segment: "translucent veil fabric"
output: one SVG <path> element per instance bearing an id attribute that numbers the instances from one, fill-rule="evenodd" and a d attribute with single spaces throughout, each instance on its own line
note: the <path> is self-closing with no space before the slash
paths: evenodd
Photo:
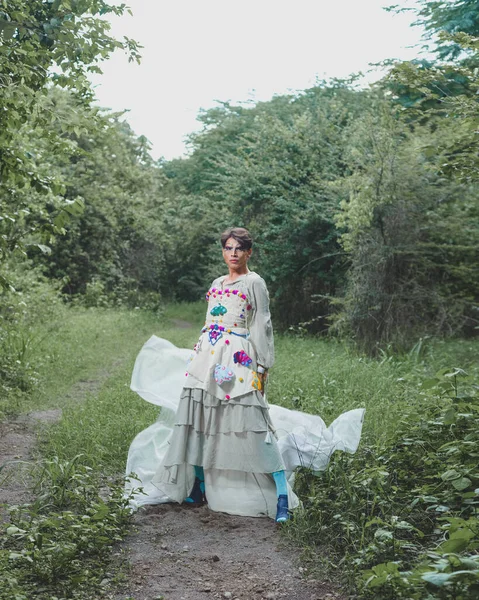
<path id="1" fill-rule="evenodd" d="M 185 379 L 185 367 L 192 350 L 178 348 L 167 340 L 152 336 L 145 344 L 137 357 L 132 376 L 131 389 L 136 392 L 145 400 L 161 407 L 160 415 L 157 421 L 136 436 L 130 447 L 126 470 L 127 476 L 134 472 L 136 477 L 129 480 L 126 491 L 133 494 L 132 507 L 173 501 L 180 502 L 189 494 L 194 481 L 194 468 L 189 466 L 179 467 L 175 482 L 158 484 L 162 460 L 166 452 L 175 421 L 175 414 Z M 342 414 L 328 427 L 319 416 L 291 410 L 270 404 L 270 414 L 276 431 L 279 447 L 286 467 L 289 483 L 293 481 L 295 468 L 302 466 L 317 471 L 325 470 L 334 451 L 339 450 L 353 453 L 357 450 L 360 440 L 365 409 L 355 409 Z M 273 479 L 269 474 L 248 473 L 210 469 L 205 472 L 208 505 L 212 510 L 248 516 L 274 516 L 276 511 L 276 491 Z M 289 493 L 289 506 L 293 508 L 298 505 L 298 500 L 290 488 Z"/>

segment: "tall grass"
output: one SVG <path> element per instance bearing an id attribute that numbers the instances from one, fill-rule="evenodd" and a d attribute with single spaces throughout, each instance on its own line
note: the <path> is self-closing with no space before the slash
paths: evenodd
<path id="1" fill-rule="evenodd" d="M 462 359 L 465 366 L 471 363 L 477 343 L 469 342 L 465 351 L 464 343 L 450 342 L 450 354 L 447 344 L 432 342 L 423 348 L 420 356 L 413 354 L 397 357 L 384 357 L 380 360 L 358 356 L 345 345 L 335 341 L 280 335 L 276 337 L 276 363 L 271 373 L 268 394 L 269 402 L 323 416 L 327 424 L 344 411 L 359 407 L 366 407 L 364 434 L 372 445 L 379 445 L 393 434 L 404 414 L 421 401 L 418 392 L 421 380 L 431 375 L 439 368 L 454 361 L 459 351 L 464 353 Z M 129 445 L 135 435 L 155 420 L 159 409 L 142 400 L 128 388 L 135 357 L 142 344 L 152 333 L 170 340 L 180 347 L 193 347 L 203 320 L 203 303 L 169 306 L 159 321 L 152 322 L 147 315 L 124 314 L 121 318 L 124 335 L 128 336 L 128 327 L 138 326 L 126 349 L 116 344 L 116 350 L 121 349 L 123 360 L 112 369 L 109 377 L 99 391 L 79 402 L 63 397 L 57 401 L 64 408 L 62 421 L 50 429 L 44 438 L 44 453 L 70 460 L 78 454 L 83 454 L 85 464 L 105 469 L 111 472 L 122 472 Z M 193 323 L 191 328 L 177 327 L 177 321 Z"/>

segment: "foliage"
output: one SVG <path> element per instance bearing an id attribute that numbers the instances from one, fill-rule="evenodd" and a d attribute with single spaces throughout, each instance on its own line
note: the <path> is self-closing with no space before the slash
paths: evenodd
<path id="1" fill-rule="evenodd" d="M 163 169 L 169 180 L 165 191 L 174 198 L 202 208 L 208 217 L 196 225 L 203 233 L 202 246 L 196 246 L 199 256 L 211 259 L 201 285 L 207 285 L 206 273 L 216 276 L 221 264 L 213 256 L 214 240 L 222 229 L 232 224 L 249 226 L 257 240 L 252 262 L 268 282 L 273 300 L 277 324 L 286 325 L 317 316 L 319 310 L 328 311 L 328 297 L 333 294 L 344 273 L 333 215 L 339 202 L 338 194 L 332 183 L 344 173 L 342 158 L 344 147 L 343 130 L 363 109 L 368 94 L 355 92 L 342 82 L 332 82 L 331 87 L 321 86 L 306 91 L 296 97 L 285 96 L 248 108 L 223 105 L 202 114 L 205 129 L 191 138 L 192 153 L 190 158 L 164 165 Z M 181 266 L 187 278 L 198 280 L 198 266 L 185 258 Z M 192 224 L 186 223 L 187 232 Z"/>
<path id="2" fill-rule="evenodd" d="M 201 115 L 206 128 L 191 138 L 191 157 L 163 165 L 167 181 L 163 192 L 181 207 L 190 206 L 190 211 L 175 212 L 175 224 L 188 237 L 187 254 L 176 236 L 172 236 L 172 263 L 177 282 L 192 282 L 188 290 L 196 292 L 221 270 L 211 234 L 204 230 L 214 226 L 216 232 L 233 223 L 249 227 L 257 241 L 251 265 L 266 278 L 271 294 L 276 328 L 299 324 L 308 331 L 325 331 L 333 321 L 335 331 L 352 336 L 360 348 L 373 354 L 391 342 L 405 349 L 423 335 L 473 334 L 477 323 L 478 283 L 476 269 L 478 240 L 477 217 L 477 195 L 475 187 L 476 140 L 475 84 L 469 80 L 467 92 L 441 96 L 433 85 L 440 73 L 417 74 L 420 70 L 411 65 L 398 65 L 385 82 L 368 92 L 355 90 L 349 82 L 328 82 L 294 97 L 280 97 L 248 109 L 224 104 Z M 399 99 L 399 89 L 391 96 L 393 85 L 421 86 L 419 77 L 430 77 L 431 87 L 419 92 L 415 109 L 399 110 L 393 101 Z M 197 236 L 194 223 L 181 218 L 188 213 L 198 215 Z M 461 103 L 461 124 L 449 115 Z M 177 286 L 178 297 L 193 298 Z"/>
<path id="3" fill-rule="evenodd" d="M 416 125 L 412 132 L 386 101 L 379 99 L 348 131 L 349 146 L 345 157 L 353 175 L 342 180 L 350 198 L 343 201 L 337 216 L 338 226 L 343 229 L 341 242 L 351 258 L 343 309 L 336 317 L 336 327 L 353 336 L 360 348 L 370 353 L 389 343 L 407 348 L 412 337 L 418 338 L 426 334 L 472 333 L 476 325 L 479 284 L 476 267 L 479 245 L 478 206 L 475 187 L 448 180 L 438 174 L 438 166 L 444 158 L 439 154 L 428 152 L 428 145 L 447 140 L 448 129 L 439 125 L 433 134 L 427 126 Z"/>
<path id="4" fill-rule="evenodd" d="M 478 90 L 477 65 L 468 63 L 458 64 L 427 64 L 414 62 L 396 64 L 382 83 L 393 92 L 393 100 L 399 103 L 403 110 L 403 117 L 409 122 L 428 123 L 432 134 L 430 140 L 424 140 L 424 148 L 430 155 L 437 154 L 442 159 L 437 165 L 438 172 L 450 178 L 455 178 L 467 183 L 477 183 L 479 173 L 477 128 L 479 124 Z M 477 60 L 479 48 L 479 39 L 462 34 L 455 37 L 463 48 L 469 48 Z"/>
<path id="5" fill-rule="evenodd" d="M 63 138 L 63 134 L 73 132 L 79 135 L 84 124 L 73 107 L 66 120 L 60 119 L 46 97 L 51 83 L 76 91 L 78 105 L 87 103 L 92 99 L 87 76 L 89 72 L 99 72 L 98 63 L 109 56 L 114 49 L 121 48 L 128 52 L 131 59 L 138 59 L 138 50 L 135 42 L 126 38 L 122 43 L 117 41 L 108 34 L 110 24 L 101 17 L 111 12 L 120 16 L 126 9 L 125 5 L 111 5 L 102 0 L 88 0 L 73 3 L 68 0 L 3 0 L 0 4 L 0 75 L 2 82 L 0 93 L 1 112 L 0 121 L 0 262 L 4 261 L 14 252 L 23 248 L 25 244 L 37 243 L 42 250 L 47 251 L 47 244 L 55 234 L 62 233 L 68 214 L 78 214 L 82 208 L 81 198 L 66 200 L 63 196 L 64 183 L 55 167 L 56 157 L 75 154 L 75 143 Z M 54 131 L 60 122 L 61 135 Z M 4 276 L 0 283 L 7 284 Z"/>
<path id="6" fill-rule="evenodd" d="M 10 398 L 12 402 L 11 409 L 15 406 L 14 397 L 31 390 L 38 384 L 38 371 L 43 363 L 42 357 L 35 353 L 35 348 L 40 341 L 40 335 L 35 330 L 35 323 L 58 320 L 63 310 L 62 301 L 57 286 L 55 286 L 27 261 L 16 264 L 10 261 L 5 272 L 15 287 L 15 291 L 0 288 L 0 399 L 0 415 L 5 400 Z"/>
<path id="7" fill-rule="evenodd" d="M 314 546 L 320 539 L 322 548 L 326 545 L 328 554 L 324 566 L 329 562 L 333 568 L 341 568 L 363 598 L 391 599 L 454 598 L 473 599 L 477 594 L 479 523 L 477 517 L 479 473 L 478 468 L 478 426 L 479 414 L 477 372 L 469 376 L 460 369 L 442 369 L 434 378 L 422 379 L 417 390 L 417 400 L 411 402 L 393 436 L 378 445 L 370 438 L 355 457 L 340 456 L 335 458 L 328 472 L 316 476 L 304 473 L 299 480 L 299 490 L 306 498 L 304 511 L 290 533 Z"/>
<path id="8" fill-rule="evenodd" d="M 445 141 L 438 138 L 428 146 L 431 152 L 440 152 L 443 161 L 438 165 L 440 172 L 467 182 L 477 182 L 479 169 L 477 128 L 479 123 L 479 112 L 477 96 L 478 88 L 477 69 L 479 65 L 479 4 L 477 0 L 446 1 L 442 0 L 419 0 L 413 9 L 397 5 L 388 9 L 393 11 L 414 10 L 419 18 L 415 24 L 425 28 L 423 37 L 427 48 L 435 53 L 436 59 L 418 60 L 396 64 L 384 80 L 384 85 L 393 92 L 394 98 L 405 110 L 406 119 L 431 123 L 432 128 L 439 127 L 446 129 Z"/>
<path id="9" fill-rule="evenodd" d="M 414 10 L 418 18 L 413 26 L 422 26 L 424 30 L 424 38 L 426 42 L 433 44 L 433 48 L 440 60 L 452 60 L 464 58 L 464 47 L 453 39 L 454 34 L 463 33 L 477 37 L 479 33 L 479 0 L 462 0 L 458 1 L 438 0 L 417 0 L 413 8 L 398 5 L 392 6 L 387 9 L 397 12 L 402 12 L 408 10 Z M 440 33 L 445 31 L 448 35 L 441 38 Z"/>
<path id="10" fill-rule="evenodd" d="M 121 115 L 109 113 L 96 108 L 86 107 L 77 110 L 85 126 L 80 136 L 75 136 L 77 151 L 74 157 L 65 157 L 58 166 L 66 184 L 64 198 L 69 199 L 82 196 L 86 206 L 82 215 L 66 226 L 66 235 L 53 241 L 51 256 L 39 258 L 46 266 L 49 276 L 64 281 L 64 291 L 71 295 L 86 294 L 87 306 L 93 299 L 93 289 L 102 287 L 108 300 L 135 306 L 138 294 L 144 291 L 158 294 L 165 288 L 164 227 L 159 215 L 163 202 L 159 194 L 162 184 L 162 175 L 149 155 L 149 146 L 145 137 L 136 138 L 127 123 L 120 120 Z M 75 103 L 70 95 L 57 92 L 49 96 L 58 111 L 68 112 Z"/>
<path id="11" fill-rule="evenodd" d="M 379 86 L 385 93 L 384 100 L 371 105 L 353 126 L 346 154 L 352 175 L 343 180 L 350 197 L 342 205 L 337 217 L 338 226 L 343 228 L 342 243 L 351 260 L 341 311 L 335 318 L 335 325 L 341 331 L 352 334 L 360 348 L 374 354 L 382 344 L 394 343 L 398 347 L 407 347 L 415 336 L 446 334 L 473 334 L 478 325 L 479 284 L 475 265 L 478 259 L 479 230 L 476 226 L 479 207 L 477 200 L 478 148 L 477 58 L 478 40 L 470 35 L 475 32 L 470 2 L 454 3 L 420 1 L 420 17 L 426 20 L 429 34 L 443 28 L 454 34 L 454 42 L 469 53 L 468 59 L 450 63 L 415 61 L 396 64 Z M 453 49 L 443 47 L 443 57 L 457 55 Z M 448 35 L 439 33 L 439 39 L 445 41 Z M 463 24 L 466 31 L 458 31 Z"/>
<path id="12" fill-rule="evenodd" d="M 6 536 L 0 545 L 0 566 L 3 572 L 1 595 L 2 600 L 25 599 L 33 596 L 44 599 L 74 597 L 90 597 L 94 593 L 101 594 L 110 583 L 110 552 L 112 545 L 121 540 L 126 534 L 131 512 L 128 507 L 128 499 L 123 496 L 123 486 L 110 484 L 107 491 L 101 488 L 100 477 L 87 467 L 78 464 L 79 456 L 68 462 L 63 462 L 56 459 L 44 461 L 36 485 L 40 493 L 32 505 L 17 506 L 10 509 L 10 522 L 6 526 Z"/>

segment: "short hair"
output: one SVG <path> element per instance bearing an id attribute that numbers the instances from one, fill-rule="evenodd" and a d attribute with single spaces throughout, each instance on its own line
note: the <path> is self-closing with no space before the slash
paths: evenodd
<path id="1" fill-rule="evenodd" d="M 223 248 L 224 248 L 228 239 L 232 238 L 236 240 L 241 246 L 244 250 L 248 250 L 252 248 L 253 242 L 250 234 L 248 230 L 244 228 L 240 227 L 232 227 L 225 230 L 221 235 L 221 244 Z"/>

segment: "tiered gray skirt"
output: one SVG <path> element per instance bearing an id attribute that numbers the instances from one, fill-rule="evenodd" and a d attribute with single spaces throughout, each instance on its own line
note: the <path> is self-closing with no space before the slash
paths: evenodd
<path id="1" fill-rule="evenodd" d="M 271 473 L 284 469 L 284 464 L 274 435 L 268 407 L 259 393 L 255 392 L 227 401 L 222 401 L 199 388 L 184 388 L 180 400 L 170 444 L 163 462 L 166 472 L 172 468 L 184 464 L 201 466 L 205 469 L 217 469 L 241 471 L 251 473 Z"/>

